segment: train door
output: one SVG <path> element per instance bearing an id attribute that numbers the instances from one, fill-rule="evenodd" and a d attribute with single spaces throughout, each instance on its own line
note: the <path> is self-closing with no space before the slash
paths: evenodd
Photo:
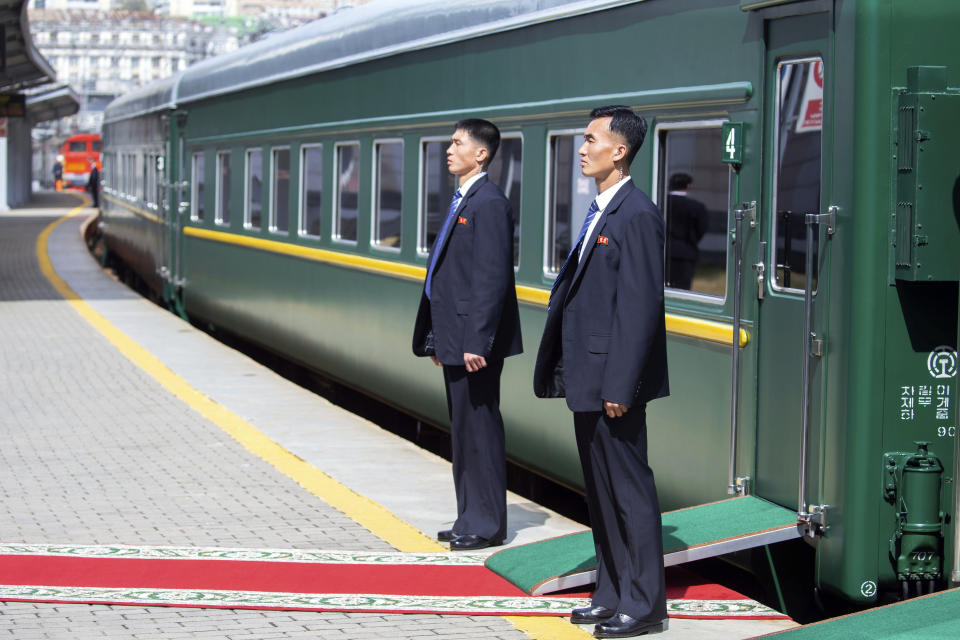
<path id="1" fill-rule="evenodd" d="M 161 212 L 163 224 L 163 263 L 161 270 L 163 281 L 163 298 L 173 310 L 180 312 L 178 294 L 179 288 L 182 284 L 181 245 L 181 217 L 183 210 L 182 196 L 184 184 L 179 178 L 182 168 L 182 136 L 179 119 L 167 116 L 163 118 L 164 126 L 163 131 L 164 145 L 162 155 L 158 156 L 156 169 L 161 201 Z"/>
<path id="2" fill-rule="evenodd" d="M 161 138 L 162 142 L 156 155 L 148 155 L 147 159 L 149 166 L 145 170 L 153 172 L 156 193 L 150 195 L 156 198 L 158 209 L 157 213 L 161 224 L 161 247 L 160 264 L 158 268 L 162 287 L 162 297 L 165 302 L 168 298 L 169 286 L 171 277 L 172 253 L 172 230 L 173 222 L 168 193 L 167 174 L 167 161 L 168 155 L 166 140 L 168 139 L 170 126 L 169 118 L 164 116 L 161 120 Z"/>
<path id="3" fill-rule="evenodd" d="M 830 37 L 832 16 L 830 11 L 765 20 L 764 151 L 763 196 L 759 205 L 762 217 L 764 283 L 758 307 L 757 346 L 757 448 L 755 493 L 777 503 L 805 511 L 819 456 L 819 415 L 822 362 L 815 354 L 821 343 L 813 336 L 823 324 L 828 273 L 824 266 L 828 253 L 826 214 L 831 199 L 829 182 L 831 111 Z"/>

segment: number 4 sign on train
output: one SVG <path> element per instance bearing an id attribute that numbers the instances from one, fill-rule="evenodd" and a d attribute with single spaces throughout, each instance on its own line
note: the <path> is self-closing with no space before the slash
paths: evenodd
<path id="1" fill-rule="evenodd" d="M 801 105 L 800 116 L 797 121 L 796 128 L 796 133 L 800 133 L 821 130 L 823 115 L 823 94 L 824 74 L 822 61 L 818 60 L 808 66 L 808 74 Z"/>

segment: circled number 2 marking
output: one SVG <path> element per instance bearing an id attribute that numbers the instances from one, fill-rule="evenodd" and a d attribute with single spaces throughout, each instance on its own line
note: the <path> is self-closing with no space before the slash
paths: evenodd
<path id="1" fill-rule="evenodd" d="M 873 581 L 866 581 L 862 583 L 860 591 L 864 597 L 872 597 L 876 595 L 877 589 L 877 584 Z"/>

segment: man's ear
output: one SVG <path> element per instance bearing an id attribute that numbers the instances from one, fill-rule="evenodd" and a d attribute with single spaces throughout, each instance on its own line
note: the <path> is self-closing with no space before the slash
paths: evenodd
<path id="1" fill-rule="evenodd" d="M 476 158 L 479 163 L 482 167 L 485 167 L 489 156 L 489 152 L 486 147 L 480 146 L 478 150 Z"/>

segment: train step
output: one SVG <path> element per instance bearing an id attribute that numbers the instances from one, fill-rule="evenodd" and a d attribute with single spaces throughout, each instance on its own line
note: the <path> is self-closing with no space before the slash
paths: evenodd
<path id="1" fill-rule="evenodd" d="M 796 512 L 754 496 L 741 496 L 664 513 L 662 523 L 665 567 L 801 537 Z M 587 531 L 553 538 L 525 545 L 508 548 L 490 556 L 485 564 L 490 569 L 531 595 L 540 595 L 582 586 L 593 583 L 596 575 L 596 560 L 591 532 Z"/>
<path id="2" fill-rule="evenodd" d="M 778 640 L 847 640 L 853 638 L 869 638 L 873 640 L 924 640 L 958 638 L 957 613 L 960 609 L 960 587 L 944 591 L 856 613 L 809 624 L 782 632 L 772 633 L 761 637 L 776 636 Z"/>

